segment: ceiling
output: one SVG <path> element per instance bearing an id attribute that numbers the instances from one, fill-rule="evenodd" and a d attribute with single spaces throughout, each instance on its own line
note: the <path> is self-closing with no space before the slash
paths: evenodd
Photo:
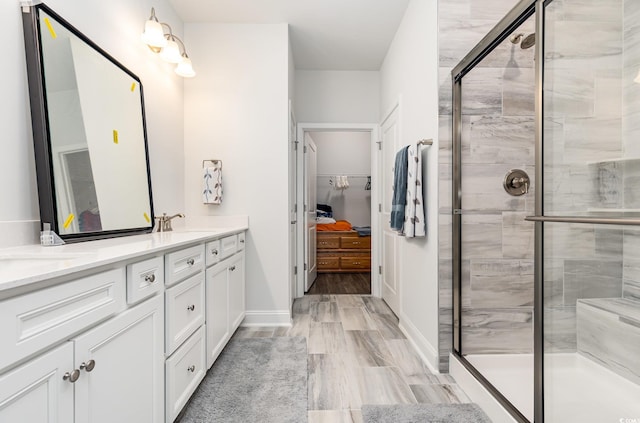
<path id="1" fill-rule="evenodd" d="M 222 23 L 288 23 L 290 27 L 291 44 L 297 70 L 379 70 L 407 7 L 409 0 L 169 0 L 176 12 L 185 23 L 199 22 Z"/>

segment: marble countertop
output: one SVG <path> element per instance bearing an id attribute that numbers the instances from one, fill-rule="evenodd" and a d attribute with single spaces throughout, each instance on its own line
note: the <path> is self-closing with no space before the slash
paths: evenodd
<path id="1" fill-rule="evenodd" d="M 0 249 L 0 294 L 6 291 L 13 290 L 50 279 L 62 277 L 94 268 L 169 250 L 240 232 L 249 228 L 244 225 L 221 228 L 193 229 L 159 233 L 154 233 L 53 246 L 30 245 L 12 248 Z"/>

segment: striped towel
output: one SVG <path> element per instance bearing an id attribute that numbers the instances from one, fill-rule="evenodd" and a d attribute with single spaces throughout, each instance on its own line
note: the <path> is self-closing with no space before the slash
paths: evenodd
<path id="1" fill-rule="evenodd" d="M 221 204 L 223 191 L 222 188 L 222 169 L 218 166 L 211 167 L 203 167 L 203 185 L 202 198 L 204 204 Z"/>

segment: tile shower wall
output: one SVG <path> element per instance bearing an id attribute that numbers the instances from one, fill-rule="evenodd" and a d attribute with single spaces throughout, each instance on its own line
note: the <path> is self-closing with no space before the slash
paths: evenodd
<path id="1" fill-rule="evenodd" d="M 495 25 L 519 0 L 438 0 L 439 42 L 439 180 L 439 302 L 440 306 L 439 335 L 440 371 L 448 372 L 448 355 L 452 348 L 452 130 L 452 97 L 451 70 Z M 484 129 L 494 128 L 503 106 L 511 110 L 511 118 L 521 115 L 529 106 L 530 101 L 520 93 L 522 86 L 513 78 L 512 87 L 505 89 L 506 95 L 502 96 L 497 92 L 478 91 L 474 93 L 474 99 L 491 114 L 485 120 L 480 112 L 472 116 L 468 110 L 463 119 L 465 129 L 470 129 L 472 117 L 476 130 L 476 145 L 480 145 L 480 139 L 491 134 Z M 508 224 L 503 228 L 500 216 L 487 215 L 474 222 L 482 217 L 470 216 L 465 224 L 475 232 L 474 237 L 490 236 L 497 256 L 497 247 L 516 227 Z M 503 275 L 505 266 L 492 266 L 490 261 L 476 261 L 472 269 L 470 260 L 463 263 L 463 280 L 469 281 L 474 271 L 479 301 L 487 301 L 487 284 L 491 278 L 488 274 Z M 499 83 L 505 66 L 510 60 L 510 48 L 496 53 L 483 64 L 486 68 L 477 73 L 477 78 L 484 79 L 488 82 Z M 493 201 L 491 193 L 480 190 L 464 200 L 480 204 L 486 199 Z M 479 327 L 492 319 L 479 308 L 477 313 L 468 316 Z M 501 153 L 499 146 L 483 145 L 477 157 Z M 470 183 L 478 183 L 478 189 L 483 187 L 479 174 L 477 182 L 469 179 Z M 477 162 L 478 171 L 484 167 Z M 490 152 L 485 147 L 494 148 Z"/>

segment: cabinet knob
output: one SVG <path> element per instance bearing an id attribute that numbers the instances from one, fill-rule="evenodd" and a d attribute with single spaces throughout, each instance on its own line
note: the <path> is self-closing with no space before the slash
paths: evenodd
<path id="1" fill-rule="evenodd" d="M 217 249 L 212 249 L 211 252 L 212 255 L 218 255 L 218 253 L 219 253 Z"/>
<path id="2" fill-rule="evenodd" d="M 244 244 L 245 242 L 245 240 L 244 239 L 240 239 L 240 241 L 239 242 Z"/>
<path id="3" fill-rule="evenodd" d="M 193 373 L 194 371 L 195 373 L 195 365 L 192 365 L 187 368 L 188 371 Z"/>
<path id="4" fill-rule="evenodd" d="M 80 369 L 83 370 L 84 370 L 87 372 L 91 372 L 95 367 L 95 360 L 91 359 L 90 361 L 84 362 L 80 365 Z"/>
<path id="5" fill-rule="evenodd" d="M 196 261 L 192 258 L 191 258 L 187 260 L 187 264 L 190 266 L 193 266 L 195 262 Z"/>
<path id="6" fill-rule="evenodd" d="M 195 309 L 195 305 L 191 304 L 193 305 L 188 306 L 187 309 L 187 310 L 192 311 L 196 310 Z"/>
<path id="7" fill-rule="evenodd" d="M 145 282 L 152 283 L 154 283 L 156 280 L 155 274 L 151 273 L 153 274 L 146 275 L 144 278 Z"/>
<path id="8" fill-rule="evenodd" d="M 234 271 L 236 268 L 235 264 L 233 267 L 232 265 L 229 269 L 230 271 Z"/>
<path id="9" fill-rule="evenodd" d="M 80 375 L 80 371 L 77 369 L 75 369 L 71 372 L 66 372 L 63 376 L 63 380 L 67 381 L 67 379 L 70 383 L 74 383 L 79 379 Z"/>

